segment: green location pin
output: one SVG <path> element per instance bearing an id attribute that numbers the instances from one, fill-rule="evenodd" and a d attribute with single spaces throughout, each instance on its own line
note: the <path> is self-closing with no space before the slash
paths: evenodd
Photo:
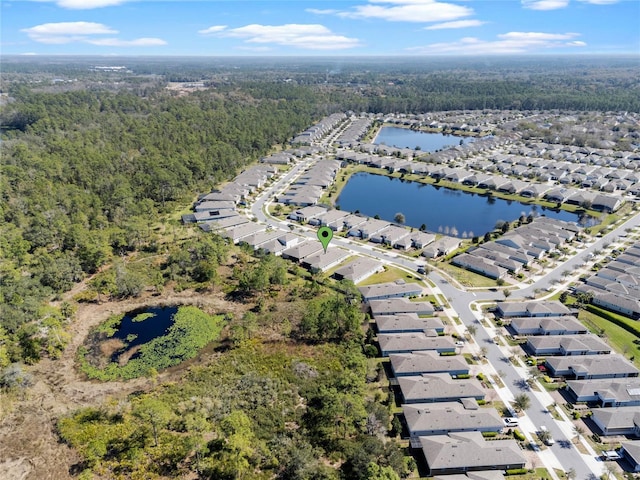
<path id="1" fill-rule="evenodd" d="M 326 254 L 328 245 L 333 237 L 333 230 L 326 226 L 319 228 L 317 232 L 317 236 L 323 247 Z"/>

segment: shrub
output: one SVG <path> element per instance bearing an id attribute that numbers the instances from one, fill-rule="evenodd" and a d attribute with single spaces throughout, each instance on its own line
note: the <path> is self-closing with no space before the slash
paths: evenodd
<path id="1" fill-rule="evenodd" d="M 454 356 L 456 355 L 456 351 L 452 352 L 446 351 L 448 352 L 440 352 L 440 356 Z"/>
<path id="2" fill-rule="evenodd" d="M 476 377 L 480 382 L 481 380 L 481 382 L 486 380 L 486 376 L 484 374 L 480 373 L 479 372 L 476 376 Z"/>
<path id="3" fill-rule="evenodd" d="M 576 420 L 580 419 L 581 415 L 580 412 L 574 410 L 572 414 L 574 420 Z"/>
<path id="4" fill-rule="evenodd" d="M 490 438 L 495 437 L 499 434 L 498 433 L 494 431 L 484 431 L 486 432 L 482 432 L 482 436 L 486 438 Z"/>
<path id="5" fill-rule="evenodd" d="M 510 469 L 506 470 L 506 475 L 522 475 L 527 473 L 527 469 L 523 468 L 519 468 L 515 469 Z"/>
<path id="6" fill-rule="evenodd" d="M 514 429 L 513 432 L 513 434 L 514 438 L 520 441 L 524 441 L 526 438 L 518 429 Z"/>
<path id="7" fill-rule="evenodd" d="M 468 379 L 470 378 L 470 374 L 457 374 L 455 377 L 455 378 L 460 379 Z"/>

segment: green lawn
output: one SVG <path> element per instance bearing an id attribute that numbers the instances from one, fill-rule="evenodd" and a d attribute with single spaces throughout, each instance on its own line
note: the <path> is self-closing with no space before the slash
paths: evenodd
<path id="1" fill-rule="evenodd" d="M 625 354 L 628 357 L 634 357 L 633 363 L 636 367 L 640 367 L 640 347 L 632 342 L 637 339 L 633 334 L 622 328 L 597 315 L 584 310 L 580 310 L 578 318 L 590 329 L 597 333 L 603 330 L 607 341 L 617 352 Z"/>
<path id="2" fill-rule="evenodd" d="M 358 284 L 358 286 L 364 286 L 373 284 L 390 282 L 401 279 L 408 283 L 421 283 L 421 280 L 417 277 L 405 271 L 395 267 L 390 267 L 386 266 L 385 271 L 371 276 Z"/>
<path id="3" fill-rule="evenodd" d="M 438 264 L 438 268 L 446 272 L 461 284 L 468 287 L 496 287 L 497 284 L 495 280 L 489 278 L 478 274 L 452 265 L 447 263 Z"/>

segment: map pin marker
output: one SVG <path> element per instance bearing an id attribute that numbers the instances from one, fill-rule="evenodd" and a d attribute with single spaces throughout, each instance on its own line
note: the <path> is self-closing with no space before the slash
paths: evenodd
<path id="1" fill-rule="evenodd" d="M 328 246 L 333 236 L 333 230 L 326 226 L 319 228 L 317 232 L 317 236 L 323 247 L 325 254 Z"/>

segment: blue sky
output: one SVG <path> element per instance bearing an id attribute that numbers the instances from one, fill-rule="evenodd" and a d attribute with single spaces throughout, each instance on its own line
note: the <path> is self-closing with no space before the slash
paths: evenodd
<path id="1" fill-rule="evenodd" d="M 261 56 L 272 55 L 453 55 L 548 54 L 640 54 L 640 0 L 299 0 L 277 1 L 268 0 L 172 1 L 120 0 L 1 0 L 1 54 L 163 55 Z"/>

